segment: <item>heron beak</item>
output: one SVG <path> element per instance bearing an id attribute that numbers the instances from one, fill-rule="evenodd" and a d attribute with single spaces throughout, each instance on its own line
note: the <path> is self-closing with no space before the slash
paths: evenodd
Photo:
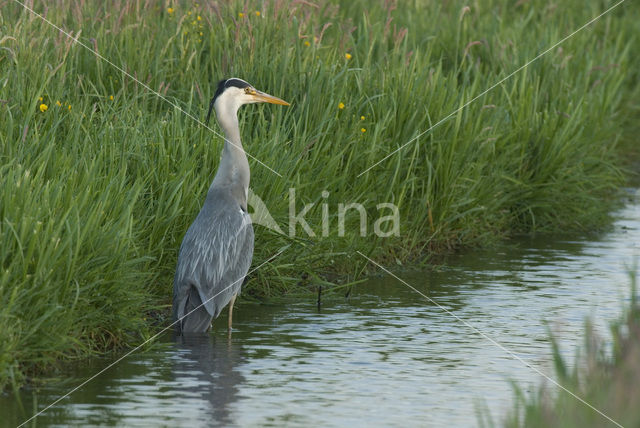
<path id="1" fill-rule="evenodd" d="M 289 106 L 290 104 L 287 102 L 281 99 L 265 93 L 257 90 L 253 97 L 256 102 L 264 102 L 281 105 Z"/>

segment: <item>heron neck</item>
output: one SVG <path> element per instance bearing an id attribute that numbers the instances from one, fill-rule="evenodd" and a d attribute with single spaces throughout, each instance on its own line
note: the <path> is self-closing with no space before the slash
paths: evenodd
<path id="1" fill-rule="evenodd" d="M 211 187 L 228 188 L 241 205 L 246 209 L 246 200 L 250 177 L 250 172 L 247 158 L 241 142 L 238 120 L 236 112 L 228 112 L 228 114 L 221 114 L 218 111 L 218 120 L 225 135 L 225 142 L 219 167 Z"/>

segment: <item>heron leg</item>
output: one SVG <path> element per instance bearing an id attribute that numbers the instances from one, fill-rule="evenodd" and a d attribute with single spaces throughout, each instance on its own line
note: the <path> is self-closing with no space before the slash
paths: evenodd
<path id="1" fill-rule="evenodd" d="M 233 306 L 236 299 L 237 294 L 234 294 L 231 298 L 229 305 L 228 327 L 229 332 L 232 328 L 232 318 Z"/>

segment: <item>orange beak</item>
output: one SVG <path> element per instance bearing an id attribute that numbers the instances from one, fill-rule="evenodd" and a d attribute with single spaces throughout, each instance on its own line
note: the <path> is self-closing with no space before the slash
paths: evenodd
<path id="1" fill-rule="evenodd" d="M 287 102 L 281 99 L 271 95 L 265 93 L 260 91 L 256 91 L 255 94 L 252 94 L 255 101 L 258 102 L 264 102 L 281 105 L 289 106 L 290 104 Z"/>

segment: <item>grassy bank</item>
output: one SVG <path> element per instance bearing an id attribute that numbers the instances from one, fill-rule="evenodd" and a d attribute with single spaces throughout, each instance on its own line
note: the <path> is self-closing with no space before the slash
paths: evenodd
<path id="1" fill-rule="evenodd" d="M 632 277 L 632 299 L 622 320 L 612 326 L 613 344 L 609 346 L 596 336 L 587 324 L 585 336 L 585 353 L 570 372 L 559 352 L 555 350 L 554 355 L 557 377 L 562 385 L 582 398 L 591 405 L 625 427 L 636 427 L 640 425 L 640 411 L 637 405 L 640 400 L 640 305 L 638 297 L 635 277 Z M 535 395 L 528 396 L 521 391 L 517 391 L 516 406 L 504 425 L 508 427 L 539 427 L 560 426 L 569 428 L 576 427 L 592 427 L 615 426 L 602 416 L 564 391 L 553 393 L 547 388 L 540 388 Z"/>
<path id="2" fill-rule="evenodd" d="M 237 76 L 292 103 L 292 107 L 250 106 L 241 111 L 242 133 L 247 151 L 283 176 L 279 177 L 252 159 L 252 188 L 284 231 L 289 231 L 289 188 L 296 188 L 296 214 L 308 203 L 315 203 L 305 217 L 316 236 L 310 237 L 298 226 L 294 238 L 256 225 L 255 267 L 283 247 L 287 251 L 252 275 L 245 290 L 258 297 L 305 290 L 326 271 L 354 278 L 365 266 L 355 249 L 387 262 L 423 258 L 464 245 L 481 245 L 514 232 L 592 229 L 603 225 L 615 190 L 623 178 L 616 162 L 617 143 L 630 119 L 629 100 L 638 99 L 640 11 L 625 4 L 422 136 L 418 135 L 605 9 L 608 3 L 571 0 L 563 3 L 490 1 L 465 9 L 466 2 L 370 2 L 165 2 L 120 1 L 108 2 L 37 1 L 37 11 L 189 113 L 202 119 L 219 78 Z M 221 140 L 179 110 L 13 2 L 2 1 L 0 13 L 0 385 L 23 383 L 25 375 L 57 362 L 137 342 L 153 330 L 148 314 L 169 304 L 172 277 L 180 241 L 199 209 L 220 157 Z M 377 203 L 395 203 L 400 215 L 400 235 L 380 239 L 374 232 L 376 221 L 389 212 L 376 209 Z M 361 203 L 367 212 L 366 236 L 361 236 L 357 211 L 346 214 L 345 236 L 338 236 L 338 203 Z M 360 177 L 362 171 L 416 136 L 416 141 Z M 323 236 L 323 204 L 328 215 L 327 236 Z"/>

